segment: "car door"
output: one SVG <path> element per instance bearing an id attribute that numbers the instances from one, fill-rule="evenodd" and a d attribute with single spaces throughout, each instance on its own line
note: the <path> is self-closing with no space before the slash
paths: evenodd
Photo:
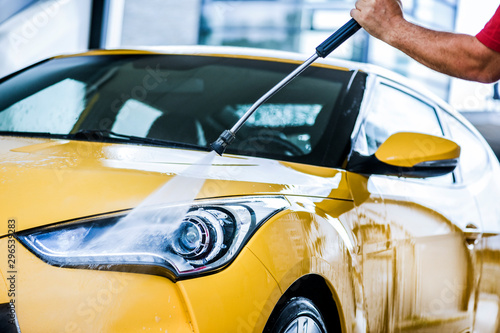
<path id="1" fill-rule="evenodd" d="M 463 232 L 471 223 L 478 224 L 479 218 L 474 199 L 469 191 L 457 185 L 456 175 L 451 173 L 440 177 L 421 179 L 375 175 L 362 176 L 351 173 L 349 177 L 350 184 L 356 188 L 353 194 L 359 215 L 357 233 L 358 241 L 361 245 L 360 254 L 363 276 L 364 298 L 368 332 L 420 330 L 427 332 L 460 332 L 471 328 L 474 305 L 473 291 L 477 281 L 477 271 L 475 267 L 474 247 L 468 247 Z M 372 155 L 389 136 L 398 132 L 415 132 L 440 136 L 444 135 L 434 104 L 402 86 L 381 79 L 375 83 L 372 95 L 365 107 L 363 118 L 353 145 L 353 154 Z M 422 152 L 433 149 L 432 144 L 423 141 L 421 147 Z M 372 207 L 377 207 L 375 213 Z"/>
<path id="2" fill-rule="evenodd" d="M 457 170 L 460 176 L 457 180 L 457 184 L 474 194 L 481 218 L 480 225 L 476 225 L 481 231 L 482 237 L 473 244 L 477 254 L 477 263 L 481 270 L 480 281 L 476 298 L 477 302 L 475 318 L 474 330 L 478 332 L 499 332 L 500 328 L 500 209 L 498 198 L 500 194 L 500 169 L 497 159 L 485 141 L 474 128 L 466 124 L 464 119 L 443 110 L 442 113 L 451 139 L 461 146 L 461 157 Z M 474 230 L 466 230 L 470 232 Z"/>

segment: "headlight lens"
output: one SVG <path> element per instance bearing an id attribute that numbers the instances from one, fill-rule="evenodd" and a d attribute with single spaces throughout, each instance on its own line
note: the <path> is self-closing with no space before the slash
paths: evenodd
<path id="1" fill-rule="evenodd" d="M 47 228 L 33 232 L 20 233 L 19 240 L 29 249 L 46 262 L 55 266 L 130 271 L 166 275 L 174 279 L 195 275 L 223 267 L 232 260 L 257 228 L 272 215 L 289 206 L 288 201 L 281 197 L 259 197 L 257 198 L 214 200 L 198 202 L 192 205 L 179 205 L 153 208 L 140 214 L 131 214 L 125 219 L 121 220 L 127 214 L 118 214 L 98 217 Z M 173 222 L 169 222 L 170 211 L 187 211 L 184 217 Z"/>

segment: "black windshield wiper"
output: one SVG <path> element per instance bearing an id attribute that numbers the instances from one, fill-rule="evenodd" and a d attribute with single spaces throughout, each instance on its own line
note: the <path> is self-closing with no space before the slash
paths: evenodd
<path id="1" fill-rule="evenodd" d="M 56 134 L 48 132 L 39 132 L 19 131 L 0 131 L 0 135 L 15 136 L 39 137 L 48 137 L 63 138 L 66 136 L 63 134 Z"/>
<path id="2" fill-rule="evenodd" d="M 74 134 L 65 135 L 67 138 L 72 139 L 92 141 L 96 141 L 117 140 L 129 142 L 140 143 L 146 143 L 151 144 L 171 147 L 178 148 L 188 148 L 200 150 L 209 150 L 209 148 L 193 144 L 186 143 L 152 138 L 148 138 L 116 133 L 112 131 L 108 130 L 80 130 Z"/>

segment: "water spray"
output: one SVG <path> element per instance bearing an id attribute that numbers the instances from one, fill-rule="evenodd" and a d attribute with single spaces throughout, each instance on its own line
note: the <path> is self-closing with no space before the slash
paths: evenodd
<path id="1" fill-rule="evenodd" d="M 344 42 L 358 31 L 361 27 L 353 18 L 336 31 L 316 48 L 316 53 L 314 54 L 287 76 L 267 92 L 255 102 L 235 124 L 232 128 L 223 132 L 216 141 L 210 144 L 211 148 L 221 156 L 225 151 L 228 145 L 234 141 L 237 132 L 254 112 L 264 103 L 306 69 L 316 60 L 320 57 L 324 58 Z"/>

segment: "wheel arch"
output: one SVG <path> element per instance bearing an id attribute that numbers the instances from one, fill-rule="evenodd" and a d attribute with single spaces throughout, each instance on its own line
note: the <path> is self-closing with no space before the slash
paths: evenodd
<path id="1" fill-rule="evenodd" d="M 323 317 L 328 332 L 346 332 L 345 327 L 345 321 L 340 300 L 333 286 L 323 277 L 317 274 L 308 274 L 301 277 L 290 286 L 281 297 L 276 304 L 266 324 L 263 332 L 267 333 L 271 332 L 270 328 L 276 319 L 278 315 L 290 299 L 294 297 L 304 297 L 310 299 L 318 309 Z"/>

